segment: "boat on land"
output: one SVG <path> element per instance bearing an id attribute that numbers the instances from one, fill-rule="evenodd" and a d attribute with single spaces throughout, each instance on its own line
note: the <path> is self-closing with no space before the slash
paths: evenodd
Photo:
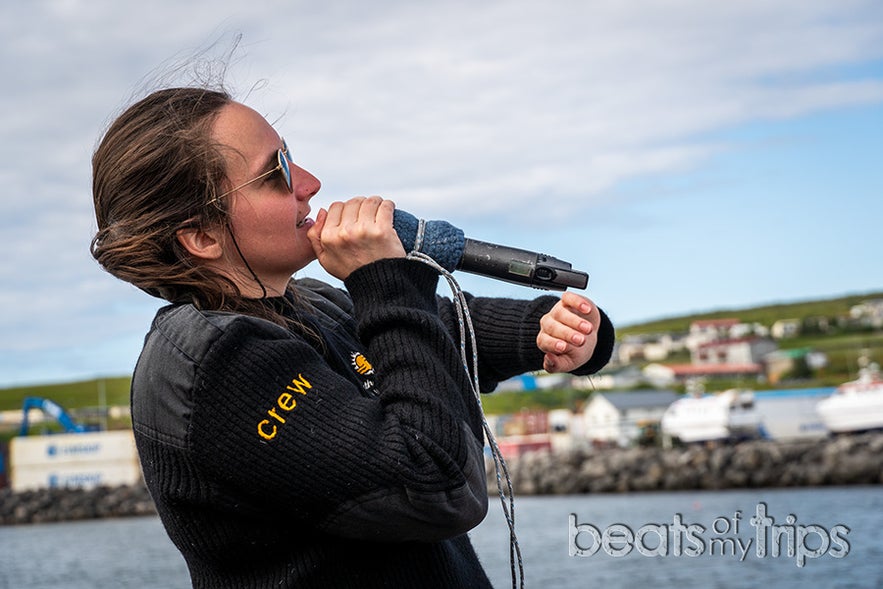
<path id="1" fill-rule="evenodd" d="M 753 390 L 731 389 L 720 393 L 697 395 L 689 394 L 673 402 L 665 412 L 661 421 L 662 434 L 666 437 L 679 440 L 684 443 L 719 441 L 733 441 L 763 437 L 762 419 L 755 406 Z"/>
<path id="2" fill-rule="evenodd" d="M 841 384 L 831 396 L 819 402 L 816 409 L 827 429 L 833 433 L 848 433 L 883 429 L 883 378 L 880 373 L 880 368 L 877 363 L 869 362 L 860 369 L 858 379 Z"/>

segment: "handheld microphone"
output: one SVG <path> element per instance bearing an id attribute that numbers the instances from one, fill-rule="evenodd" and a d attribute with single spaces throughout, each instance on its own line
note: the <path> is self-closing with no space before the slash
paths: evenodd
<path id="1" fill-rule="evenodd" d="M 394 213 L 393 226 L 407 252 L 418 251 L 427 255 L 448 271 L 459 270 L 539 289 L 563 291 L 569 287 L 585 289 L 588 282 L 588 273 L 573 270 L 571 264 L 547 255 L 466 238 L 463 231 L 444 221 L 423 221 L 406 212 L 397 209 Z"/>

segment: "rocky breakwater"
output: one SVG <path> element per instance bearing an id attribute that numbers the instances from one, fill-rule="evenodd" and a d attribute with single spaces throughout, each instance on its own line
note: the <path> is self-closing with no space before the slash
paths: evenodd
<path id="1" fill-rule="evenodd" d="M 9 488 L 0 489 L 0 525 L 13 525 L 117 517 L 152 515 L 156 513 L 155 507 L 146 489 L 143 485 L 108 487 L 98 487 L 90 489 L 70 488 L 47 488 L 15 493 Z"/>
<path id="2" fill-rule="evenodd" d="M 652 491 L 841 485 L 868 485 L 883 484 L 883 432 L 830 438 L 818 441 L 782 442 L 759 440 L 729 445 L 695 445 L 666 449 L 654 447 L 640 448 L 573 449 L 563 452 L 532 452 L 507 461 L 516 493 L 523 495 L 604 493 Z M 491 464 L 489 468 L 489 487 L 496 493 L 496 481 Z"/>
<path id="3" fill-rule="evenodd" d="M 830 438 L 824 440 L 785 443 L 761 440 L 731 445 L 694 445 L 669 449 L 655 448 L 583 448 L 560 452 L 532 452 L 507 461 L 516 493 L 523 495 L 604 493 L 650 491 L 839 485 L 883 485 L 883 432 Z M 155 507 L 144 485 L 100 487 L 90 489 L 52 488 L 14 493 L 10 488 L 0 489 L 0 525 L 12 525 L 116 517 L 155 515 Z M 496 480 L 492 464 L 488 466 L 489 488 L 496 494 Z"/>

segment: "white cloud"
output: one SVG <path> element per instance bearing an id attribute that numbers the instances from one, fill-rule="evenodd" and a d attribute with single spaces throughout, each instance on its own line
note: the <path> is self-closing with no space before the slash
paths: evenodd
<path id="1" fill-rule="evenodd" d="M 674 169 L 702 162 L 702 155 L 717 150 L 716 139 L 696 140 L 746 122 L 799 116 L 823 109 L 883 100 L 883 82 L 815 79 L 810 72 L 880 56 L 883 28 L 868 21 L 867 11 L 880 11 L 869 4 L 853 3 L 864 10 L 851 17 L 839 3 L 733 3 L 723 6 L 692 2 L 645 2 L 640 11 L 625 3 L 509 2 L 475 5 L 466 10 L 428 14 L 412 8 L 336 27 L 333 39 L 316 32 L 323 54 L 298 57 L 316 38 L 309 34 L 293 48 L 292 73 L 281 81 L 293 106 L 284 125 L 295 127 L 312 159 L 332 165 L 330 174 L 353 180 L 342 187 L 358 183 L 393 189 L 417 205 L 433 210 L 473 203 L 479 196 L 484 208 L 504 208 L 530 200 L 539 178 L 548 178 L 572 206 L 591 205 L 593 194 L 610 188 L 618 179 L 665 170 L 663 153 Z M 690 160 L 670 155 L 690 153 Z M 616 162 L 616 168 L 603 167 L 604 162 Z M 525 188 L 513 194 L 512 185 Z"/>
<path id="2" fill-rule="evenodd" d="M 789 0 L 712 3 L 699 0 L 598 1 L 378 2 L 270 2 L 247 14 L 232 1 L 131 3 L 67 0 L 6 5 L 0 22 L 0 75 L 8 82 L 0 98 L 0 178 L 5 194 L 0 203 L 0 229 L 7 257 L 0 261 L 1 304 L 15 312 L 0 319 L 0 350 L 38 349 L 59 342 L 85 346 L 144 327 L 156 302 L 102 275 L 87 252 L 92 232 L 89 159 L 100 131 L 114 112 L 154 74 L 221 38 L 209 55 L 224 55 L 236 30 L 244 34 L 228 79 L 287 136 L 302 164 L 322 177 L 324 198 L 333 199 L 369 192 L 390 195 L 405 207 L 436 218 L 455 208 L 460 217 L 502 215 L 536 205 L 537 195 L 555 195 L 544 205 L 560 222 L 614 198 L 622 182 L 692 169 L 728 148 L 719 133 L 752 122 L 799 117 L 822 110 L 883 102 L 883 79 L 862 72 L 862 64 L 883 58 L 883 6 L 874 1 Z M 248 93 L 262 79 L 267 85 Z"/>

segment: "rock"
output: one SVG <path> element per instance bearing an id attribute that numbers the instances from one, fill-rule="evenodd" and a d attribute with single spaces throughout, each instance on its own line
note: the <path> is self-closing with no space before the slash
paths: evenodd
<path id="1" fill-rule="evenodd" d="M 762 440 L 710 447 L 696 445 L 678 448 L 574 449 L 562 453 L 534 452 L 507 461 L 516 495 L 632 492 L 636 491 L 709 489 L 883 484 L 883 432 L 858 435 L 837 436 L 813 442 L 786 443 Z M 0 525 L 8 525 L 96 518 L 152 515 L 157 512 L 144 484 L 123 487 L 100 487 L 93 489 L 46 489 L 14 493 L 8 488 L 0 489 Z M 496 476 L 492 462 L 488 460 L 487 475 L 490 493 L 496 495 Z"/>
<path id="2" fill-rule="evenodd" d="M 816 441 L 780 442 L 765 440 L 746 441 L 738 444 L 709 446 L 695 445 L 665 449 L 652 447 L 623 449 L 615 448 L 577 449 L 558 454 L 548 452 L 530 453 L 509 461 L 517 494 L 601 493 L 642 491 L 813 486 L 830 485 L 883 484 L 883 432 L 869 434 L 832 437 Z M 489 480 L 495 490 L 492 466 L 489 470 Z"/>
<path id="3" fill-rule="evenodd" d="M 61 488 L 44 489 L 15 493 L 8 488 L 0 490 L 0 525 L 18 525 L 32 523 L 43 523 L 112 517 L 124 517 L 156 514 L 155 507 L 146 489 L 143 485 L 116 487 L 98 487 L 93 489 Z"/>

